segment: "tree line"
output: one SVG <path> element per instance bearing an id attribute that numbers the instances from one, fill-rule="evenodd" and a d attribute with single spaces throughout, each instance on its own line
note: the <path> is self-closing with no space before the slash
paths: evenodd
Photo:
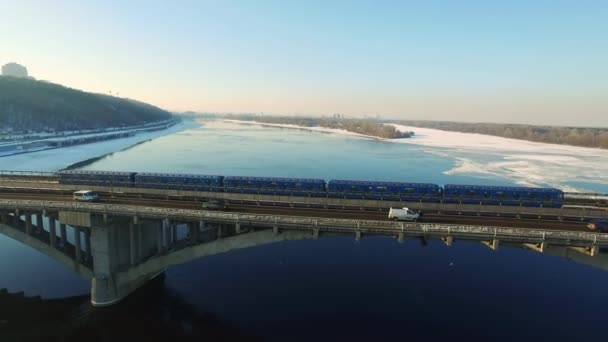
<path id="1" fill-rule="evenodd" d="M 272 124 L 287 124 L 305 127 L 321 127 L 335 129 L 339 129 L 370 136 L 387 139 L 408 138 L 415 134 L 412 132 L 402 132 L 391 126 L 365 119 L 329 118 L 298 117 L 278 116 L 259 116 L 244 114 L 235 114 L 231 115 L 227 115 L 226 118 L 242 120 L 246 120 Z"/>
<path id="2" fill-rule="evenodd" d="M 470 123 L 439 121 L 409 120 L 395 120 L 391 122 L 410 126 L 443 130 L 467 133 L 475 133 L 536 142 L 571 145 L 576 146 L 599 148 L 608 148 L 608 128 L 561 127 L 557 126 L 541 126 L 517 124 L 475 123 Z"/>
<path id="3" fill-rule="evenodd" d="M 132 100 L 97 94 L 89 93 L 42 81 L 4 76 L 0 76 L 0 131 L 64 131 L 138 125 L 168 119 L 172 117 L 170 113 L 154 106 Z"/>

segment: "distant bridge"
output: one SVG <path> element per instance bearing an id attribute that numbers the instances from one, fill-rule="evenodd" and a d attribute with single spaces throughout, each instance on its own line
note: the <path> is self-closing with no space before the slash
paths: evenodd
<path id="1" fill-rule="evenodd" d="M 458 240 L 480 241 L 493 249 L 498 249 L 501 244 L 522 246 L 541 252 L 557 246 L 563 246 L 587 256 L 597 256 L 600 247 L 608 247 L 608 234 L 599 234 L 586 231 L 539 229 L 478 224 L 408 223 L 379 220 L 297 216 L 257 213 L 230 212 L 120 204 L 75 203 L 69 199 L 63 200 L 0 199 L 0 232 L 35 249 L 64 264 L 92 282 L 91 301 L 94 306 L 106 306 L 114 304 L 170 266 L 202 257 L 226 252 L 235 249 L 252 247 L 286 240 L 315 239 L 327 234 L 349 234 L 357 240 L 367 235 L 393 236 L 399 241 L 413 237 L 440 238 L 449 246 Z"/>

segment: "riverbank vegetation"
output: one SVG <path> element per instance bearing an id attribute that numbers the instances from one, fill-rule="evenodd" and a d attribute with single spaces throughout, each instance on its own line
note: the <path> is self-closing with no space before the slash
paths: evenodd
<path id="1" fill-rule="evenodd" d="M 11 132 L 37 131 L 54 132 L 139 125 L 157 121 L 170 119 L 172 115 L 168 112 L 154 106 L 133 100 L 86 92 L 43 81 L 38 81 L 30 79 L 0 76 L 0 131 Z"/>
<path id="2" fill-rule="evenodd" d="M 571 145 L 576 146 L 608 149 L 608 128 L 558 127 L 560 126 L 540 126 L 516 124 L 480 123 L 470 123 L 439 121 L 405 120 L 393 120 L 392 123 L 416 127 L 427 128 L 467 133 L 475 133 L 536 142 Z"/>
<path id="3" fill-rule="evenodd" d="M 319 127 L 345 130 L 351 132 L 375 137 L 389 139 L 410 138 L 415 132 L 402 132 L 396 129 L 395 127 L 371 120 L 367 119 L 326 118 L 275 116 L 230 115 L 227 115 L 226 118 L 231 119 L 253 121 L 270 124 L 285 124 L 306 127 Z"/>

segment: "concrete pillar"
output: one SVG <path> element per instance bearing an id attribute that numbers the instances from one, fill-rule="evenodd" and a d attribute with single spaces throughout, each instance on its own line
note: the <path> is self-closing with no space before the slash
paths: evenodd
<path id="1" fill-rule="evenodd" d="M 530 243 L 524 243 L 524 246 L 532 250 L 536 251 L 540 253 L 544 253 L 546 248 L 548 244 L 545 242 L 543 242 L 538 244 Z"/>
<path id="2" fill-rule="evenodd" d="M 10 221 L 10 218 L 8 212 L 2 212 L 1 215 L 1 222 L 5 224 L 10 224 L 9 219 Z"/>
<path id="3" fill-rule="evenodd" d="M 218 224 L 217 229 L 217 239 L 220 239 L 222 237 L 223 233 L 223 228 L 221 224 Z"/>
<path id="4" fill-rule="evenodd" d="M 162 241 L 163 237 L 163 225 L 161 224 L 157 227 L 156 231 L 157 229 L 157 254 L 161 254 L 163 247 Z"/>
<path id="5" fill-rule="evenodd" d="M 279 233 L 279 227 L 275 225 L 274 227 L 273 225 L 273 231 L 274 235 L 278 235 Z"/>
<path id="6" fill-rule="evenodd" d="M 136 261 L 135 238 L 135 231 L 133 222 L 132 219 L 129 223 L 129 246 L 130 262 L 131 266 L 134 266 Z"/>
<path id="7" fill-rule="evenodd" d="M 62 223 L 60 223 L 60 237 L 61 241 L 60 246 L 62 247 L 66 245 L 67 243 L 67 234 L 66 225 Z"/>
<path id="8" fill-rule="evenodd" d="M 56 237 L 57 239 L 56 232 L 56 221 L 54 217 L 49 217 L 49 226 L 50 242 L 50 246 L 53 248 L 55 248 L 56 244 Z"/>
<path id="9" fill-rule="evenodd" d="M 41 232 L 44 230 L 43 222 L 43 218 L 42 213 L 37 213 L 36 216 L 36 231 Z"/>
<path id="10" fill-rule="evenodd" d="M 26 229 L 25 227 L 26 233 L 26 234 L 30 235 L 32 232 L 32 218 L 30 213 L 26 213 L 25 215 Z"/>
<path id="11" fill-rule="evenodd" d="M 196 244 L 198 241 L 198 237 L 199 227 L 197 227 L 196 223 L 192 222 L 191 221 L 188 225 L 189 238 L 190 244 Z"/>
<path id="12" fill-rule="evenodd" d="M 156 272 L 147 274 L 139 274 L 129 277 L 126 271 L 130 266 L 129 241 L 127 241 L 131 236 L 130 231 L 124 228 L 129 224 L 117 218 L 107 221 L 110 223 L 104 223 L 102 216 L 98 214 L 92 222 L 91 233 L 91 243 L 93 259 L 93 267 L 94 273 L 91 285 L 91 303 L 97 307 L 109 306 L 116 303 L 160 273 Z M 154 221 L 143 225 L 146 227 L 141 231 L 145 234 L 142 238 L 146 247 L 146 253 L 154 251 L 162 237 L 162 226 L 161 221 Z M 122 276 L 117 278 L 117 272 L 121 272 Z"/>
<path id="13" fill-rule="evenodd" d="M 143 247 L 142 236 L 143 232 L 142 231 L 143 227 L 141 224 L 134 222 L 136 224 L 137 244 L 137 260 L 142 260 L 143 256 L 143 251 L 142 253 Z"/>
<path id="14" fill-rule="evenodd" d="M 358 241 L 361 239 L 361 231 L 356 231 L 355 234 L 355 240 Z"/>
<path id="15" fill-rule="evenodd" d="M 318 239 L 319 237 L 319 230 L 320 229 L 316 228 L 313 231 L 313 237 L 314 239 Z"/>
<path id="16" fill-rule="evenodd" d="M 482 243 L 483 244 L 487 246 L 491 249 L 494 250 L 498 250 L 499 246 L 499 241 L 498 239 L 494 239 L 491 241 L 481 241 Z"/>
<path id="17" fill-rule="evenodd" d="M 91 258 L 92 258 L 91 243 L 91 230 L 89 229 L 87 229 L 84 231 L 85 235 L 85 254 L 88 261 L 90 257 Z"/>
<path id="18" fill-rule="evenodd" d="M 171 245 L 171 224 L 167 222 L 165 222 L 164 231 L 165 229 L 165 250 L 169 250 Z"/>
<path id="19" fill-rule="evenodd" d="M 173 244 L 177 242 L 178 240 L 177 234 L 178 226 L 175 224 L 174 224 L 172 225 L 171 226 L 172 242 Z"/>
<path id="20" fill-rule="evenodd" d="M 78 227 L 74 227 L 74 231 L 75 251 L 76 262 L 81 262 L 82 258 L 81 257 L 81 233 L 80 235 L 81 229 Z"/>
<path id="21" fill-rule="evenodd" d="M 448 236 L 446 237 L 442 237 L 442 241 L 444 241 L 444 243 L 448 246 L 452 246 L 453 242 L 453 236 Z"/>
<path id="22" fill-rule="evenodd" d="M 403 243 L 403 242 L 405 239 L 404 233 L 402 232 L 398 234 L 398 241 L 399 243 Z"/>
<path id="23" fill-rule="evenodd" d="M 236 223 L 235 226 L 235 228 L 236 234 L 240 234 L 241 232 L 241 225 L 240 223 Z"/>

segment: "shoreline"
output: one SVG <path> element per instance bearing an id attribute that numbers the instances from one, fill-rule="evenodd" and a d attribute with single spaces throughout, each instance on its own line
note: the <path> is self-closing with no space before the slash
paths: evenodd
<path id="1" fill-rule="evenodd" d="M 49 149 L 15 155 L 5 156 L 0 159 L 4 163 L 0 169 L 14 171 L 28 171 L 26 170 L 53 172 L 70 167 L 74 168 L 74 163 L 81 167 L 80 163 L 87 165 L 93 162 L 93 159 L 98 160 L 120 151 L 132 148 L 138 145 L 161 137 L 170 135 L 190 129 L 200 127 L 202 123 L 195 120 L 183 120 L 167 129 L 141 133 L 134 136 L 60 148 Z"/>

